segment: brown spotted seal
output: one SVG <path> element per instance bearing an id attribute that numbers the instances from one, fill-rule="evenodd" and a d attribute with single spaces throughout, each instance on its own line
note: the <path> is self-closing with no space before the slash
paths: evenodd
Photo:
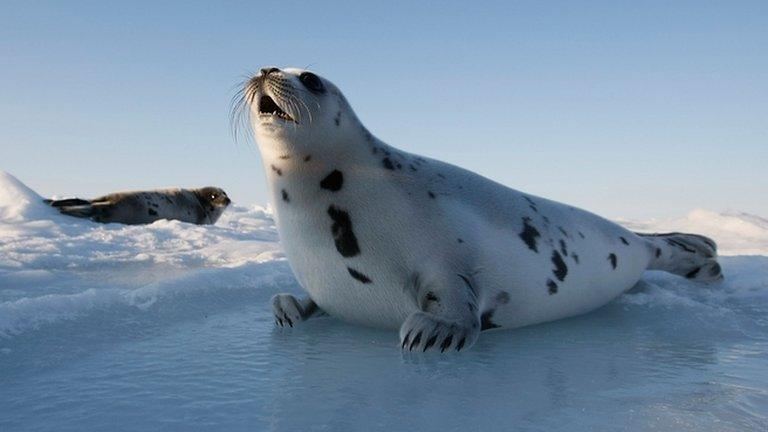
<path id="1" fill-rule="evenodd" d="M 56 200 L 46 200 L 47 203 L 56 208 L 62 213 L 71 216 L 90 219 L 96 222 L 130 224 L 147 224 L 162 219 L 176 220 L 197 224 L 214 224 L 232 201 L 220 187 L 205 187 L 197 189 L 167 189 L 147 191 L 131 191 L 114 193 L 89 200 L 75 198 Z"/>

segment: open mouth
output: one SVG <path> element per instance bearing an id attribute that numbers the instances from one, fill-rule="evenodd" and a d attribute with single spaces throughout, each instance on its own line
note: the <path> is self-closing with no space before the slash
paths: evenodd
<path id="1" fill-rule="evenodd" d="M 260 115 L 268 115 L 275 116 L 284 120 L 287 121 L 295 122 L 295 120 L 283 110 L 279 107 L 271 97 L 265 95 L 260 97 L 258 107 Z"/>

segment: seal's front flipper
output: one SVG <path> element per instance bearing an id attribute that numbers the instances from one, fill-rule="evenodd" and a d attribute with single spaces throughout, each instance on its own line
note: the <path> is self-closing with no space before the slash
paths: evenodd
<path id="1" fill-rule="evenodd" d="M 432 283 L 428 282 L 422 283 L 418 277 L 414 278 L 413 293 L 420 310 L 409 316 L 402 325 L 400 329 L 400 343 L 403 350 L 424 352 L 432 348 L 441 352 L 453 350 L 459 351 L 473 345 L 477 339 L 480 331 L 480 319 L 477 306 L 477 295 L 468 277 L 456 274 L 446 281 Z"/>
<path id="2" fill-rule="evenodd" d="M 318 316 L 323 314 L 322 310 L 308 297 L 303 299 L 298 299 L 294 296 L 289 294 L 277 294 L 272 297 L 271 302 L 276 324 L 282 327 L 286 326 L 293 327 L 299 323 L 308 319 L 313 316 Z"/>

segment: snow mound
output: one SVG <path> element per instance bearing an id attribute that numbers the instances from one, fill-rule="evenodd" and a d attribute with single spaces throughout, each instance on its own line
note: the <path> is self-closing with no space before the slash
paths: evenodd
<path id="1" fill-rule="evenodd" d="M 24 220 L 50 218 L 55 217 L 57 213 L 48 206 L 43 203 L 43 199 L 36 193 L 10 174 L 0 170 L 0 222 L 15 222 Z"/>
<path id="2" fill-rule="evenodd" d="M 653 219 L 645 221 L 619 220 L 616 221 L 630 229 L 640 232 L 671 232 L 675 231 L 693 233 L 709 236 L 717 242 L 719 255 L 768 255 L 768 219 L 746 213 L 737 213 L 733 212 L 719 213 L 701 209 L 692 211 L 683 217 L 667 219 Z"/>
<path id="3" fill-rule="evenodd" d="M 94 312 L 121 306 L 146 310 L 157 303 L 178 301 L 179 296 L 208 295 L 203 293 L 246 292 L 257 287 L 277 283 L 290 286 L 294 283 L 279 247 L 277 233 L 270 213 L 262 208 L 233 206 L 224 213 L 216 225 L 200 226 L 177 221 L 161 220 L 149 225 L 137 226 L 102 224 L 61 215 L 42 202 L 42 198 L 8 173 L 0 173 L 0 337 L 21 334 L 44 325 L 86 316 Z"/>

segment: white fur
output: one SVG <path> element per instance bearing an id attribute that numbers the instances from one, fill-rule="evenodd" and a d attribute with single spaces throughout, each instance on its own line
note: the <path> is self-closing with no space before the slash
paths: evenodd
<path id="1" fill-rule="evenodd" d="M 317 96 L 303 87 L 297 78 L 302 70 L 284 69 L 278 74 L 291 83 L 294 97 L 304 102 L 301 113 L 282 107 L 294 117 L 302 115 L 298 125 L 258 115 L 257 102 L 251 106 L 253 129 L 261 152 L 276 211 L 276 219 L 283 246 L 297 279 L 317 305 L 332 316 L 367 326 L 401 329 L 401 339 L 414 329 L 443 337 L 454 324 L 467 329 L 477 325 L 481 313 L 494 308 L 492 322 L 502 327 L 518 327 L 580 314 L 600 307 L 634 285 L 651 261 L 652 250 L 646 240 L 594 214 L 541 198 L 526 195 L 458 167 L 430 159 L 420 163 L 417 156 L 390 147 L 369 135 L 336 87 L 325 79 L 326 93 Z M 328 209 L 331 204 L 348 211 L 361 253 L 348 259 L 335 249 Z M 434 317 L 433 323 L 402 326 L 408 319 L 420 321 L 420 304 L 425 291 L 439 292 L 440 304 L 427 315 Z M 568 255 L 562 256 L 568 270 L 563 282 L 555 276 L 552 256 L 562 238 L 567 244 Z M 343 188 L 336 193 L 320 188 L 318 183 L 334 169 L 344 173 Z M 541 233 L 537 241 L 538 253 L 531 250 L 521 238 L 524 216 Z M 364 284 L 350 276 L 347 267 L 351 267 L 370 277 L 372 283 Z M 384 168 L 385 151 L 390 153 L 389 160 L 403 168 L 391 170 Z M 557 294 L 549 294 L 547 280 L 557 283 Z M 477 309 L 470 317 L 465 310 L 473 300 Z M 608 256 L 615 253 L 618 267 L 613 269 Z M 474 298 L 464 279 L 468 279 L 478 296 Z M 335 125 L 334 116 L 341 111 L 340 126 Z M 538 212 L 534 211 L 525 197 L 532 199 Z M 290 202 L 282 200 L 282 190 L 287 192 Z M 259 91 L 274 97 L 264 85 Z M 478 333 L 471 331 L 467 347 Z M 619 238 L 624 237 L 630 244 L 625 246 Z M 272 166 L 283 172 L 279 176 Z M 311 154 L 310 162 L 302 159 Z"/>

